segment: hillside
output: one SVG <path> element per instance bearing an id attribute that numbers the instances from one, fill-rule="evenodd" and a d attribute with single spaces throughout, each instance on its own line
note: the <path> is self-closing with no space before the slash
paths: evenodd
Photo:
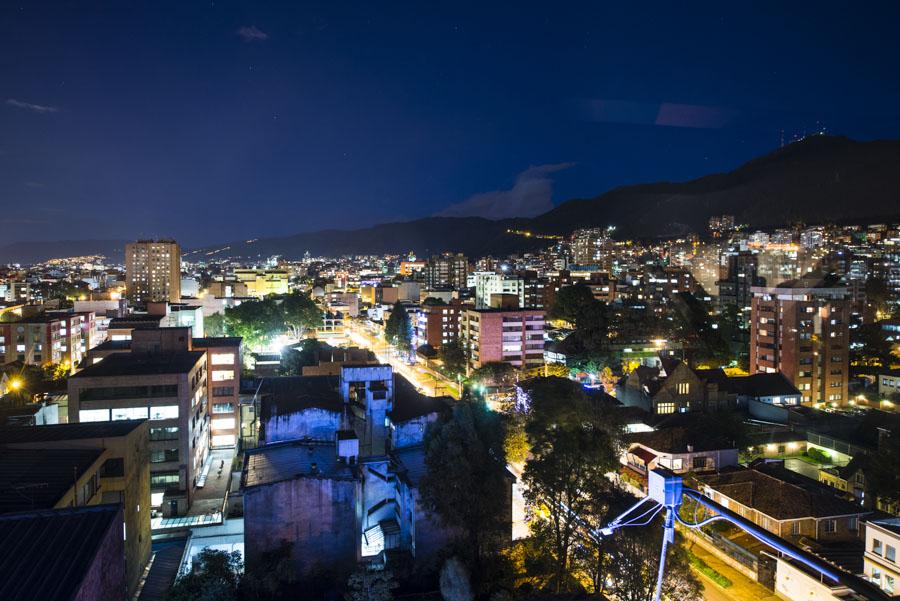
<path id="1" fill-rule="evenodd" d="M 294 260 L 307 252 L 317 255 L 404 253 L 411 250 L 422 256 L 445 251 L 459 251 L 471 256 L 502 255 L 545 247 L 547 241 L 508 234 L 506 229 L 529 229 L 538 233 L 568 234 L 577 228 L 616 225 L 618 236 L 646 239 L 676 236 L 691 232 L 704 233 L 709 216 L 732 213 L 738 221 L 756 228 L 769 228 L 797 222 L 814 223 L 869 223 L 884 220 L 900 221 L 900 140 L 860 142 L 837 136 L 814 136 L 750 161 L 728 173 L 713 174 L 683 183 L 666 182 L 620 187 L 593 198 L 571 200 L 536 218 L 493 221 L 476 217 L 431 217 L 408 222 L 389 223 L 355 230 L 328 230 L 222 244 L 188 253 L 189 260 L 205 256 L 266 257 L 278 254 Z M 125 244 L 120 241 L 82 241 L 43 243 L 21 243 L 0 247 L 0 262 L 31 262 L 52 257 L 97 253 L 120 258 Z"/>
<path id="2" fill-rule="evenodd" d="M 639 237 L 671 236 L 704 231 L 710 215 L 733 214 L 739 222 L 762 228 L 798 222 L 819 223 L 834 221 L 864 222 L 900 216 L 900 141 L 857 142 L 843 137 L 814 136 L 751 161 L 728 173 L 711 175 L 683 183 L 657 183 L 617 188 L 595 198 L 568 201 L 534 220 L 533 230 L 549 233 L 567 233 L 579 227 L 616 225 L 621 235 Z"/>

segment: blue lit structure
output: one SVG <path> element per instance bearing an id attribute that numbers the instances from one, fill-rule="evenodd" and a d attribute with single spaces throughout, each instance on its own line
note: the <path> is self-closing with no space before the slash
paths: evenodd
<path id="1" fill-rule="evenodd" d="M 684 486 L 681 477 L 664 468 L 658 468 L 651 471 L 648 476 L 649 492 L 646 496 L 598 531 L 600 536 L 611 536 L 618 528 L 648 525 L 660 512 L 665 511 L 660 561 L 654 599 L 659 601 L 664 577 L 665 561 L 668 546 L 674 542 L 674 529 L 676 521 L 687 528 L 696 529 L 717 520 L 725 520 L 737 526 L 758 540 L 775 549 L 784 555 L 806 566 L 837 583 L 850 581 L 857 587 L 861 578 L 838 572 L 828 563 L 778 537 L 772 535 L 755 524 L 706 497 L 699 492 Z M 680 518 L 679 509 L 685 496 L 718 514 L 699 522 L 690 523 Z M 629 517 L 648 504 L 652 505 L 642 513 Z"/>

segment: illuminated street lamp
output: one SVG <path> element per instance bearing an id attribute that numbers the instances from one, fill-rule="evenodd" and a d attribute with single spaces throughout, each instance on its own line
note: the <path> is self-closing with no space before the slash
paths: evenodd
<path id="1" fill-rule="evenodd" d="M 23 381 L 19 378 L 14 377 L 10 380 L 8 385 L 10 389 L 17 392 L 21 389 L 23 385 Z"/>

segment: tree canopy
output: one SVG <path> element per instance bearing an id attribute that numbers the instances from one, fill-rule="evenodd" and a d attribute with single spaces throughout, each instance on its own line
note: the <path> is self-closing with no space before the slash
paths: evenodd
<path id="1" fill-rule="evenodd" d="M 401 302 L 397 301 L 392 308 L 390 316 L 385 325 L 384 335 L 387 342 L 396 349 L 402 351 L 409 351 L 412 339 L 412 328 L 409 316 Z"/>
<path id="2" fill-rule="evenodd" d="M 508 491 L 510 487 L 504 453 L 504 439 L 505 425 L 501 416 L 489 410 L 482 400 L 465 399 L 455 405 L 452 412 L 442 416 L 428 428 L 425 440 L 425 460 L 427 471 L 420 484 L 422 503 L 448 528 L 459 533 L 463 547 L 469 554 L 473 570 L 479 570 L 484 557 L 498 546 L 509 523 Z"/>

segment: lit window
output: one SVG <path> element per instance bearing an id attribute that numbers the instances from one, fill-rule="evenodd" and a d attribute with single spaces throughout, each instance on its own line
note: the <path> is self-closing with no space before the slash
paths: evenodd
<path id="1" fill-rule="evenodd" d="M 212 365 L 234 365 L 235 355 L 232 353 L 216 353 L 211 355 L 211 361 Z"/>
<path id="2" fill-rule="evenodd" d="M 108 409 L 97 409 L 93 410 L 79 410 L 79 422 L 104 422 L 110 420 L 110 413 Z"/>
<path id="3" fill-rule="evenodd" d="M 218 382 L 231 380 L 235 379 L 234 370 L 214 370 L 212 373 L 212 379 L 214 382 Z"/>
<path id="4" fill-rule="evenodd" d="M 178 418 L 179 413 L 179 409 L 177 405 L 169 405 L 165 406 L 156 406 L 150 407 L 150 419 L 153 420 L 174 419 Z"/>

